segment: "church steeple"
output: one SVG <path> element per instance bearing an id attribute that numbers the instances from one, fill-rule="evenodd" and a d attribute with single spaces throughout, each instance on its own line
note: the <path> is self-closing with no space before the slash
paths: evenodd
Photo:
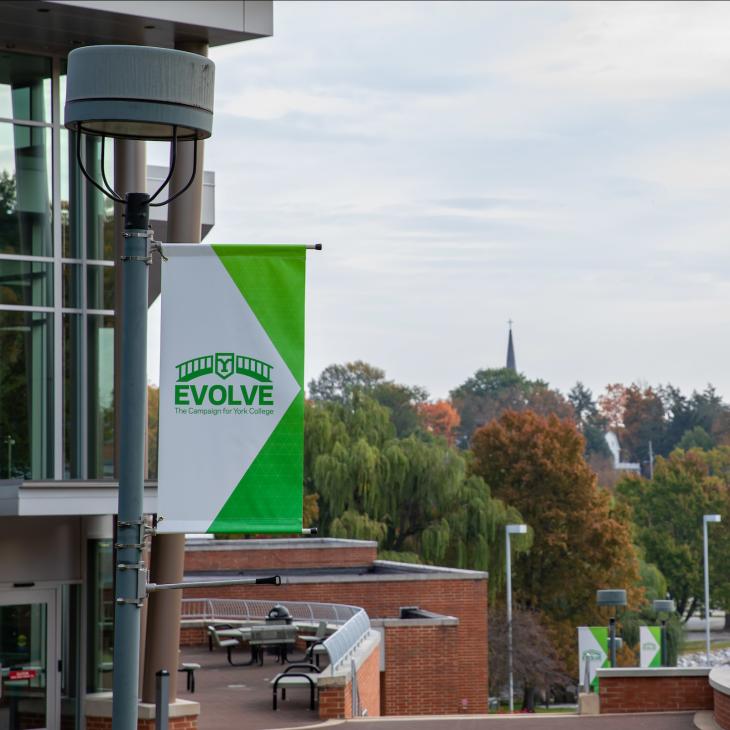
<path id="1" fill-rule="evenodd" d="M 512 327 L 512 320 L 508 320 L 509 327 L 508 348 L 507 353 L 506 368 L 513 371 L 513 372 L 517 372 L 515 355 L 513 342 Z"/>

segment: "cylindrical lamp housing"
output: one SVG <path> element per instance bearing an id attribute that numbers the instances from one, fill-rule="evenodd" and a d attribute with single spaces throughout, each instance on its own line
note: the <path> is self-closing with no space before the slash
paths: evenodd
<path id="1" fill-rule="evenodd" d="M 598 590 L 596 595 L 597 605 L 602 606 L 620 607 L 627 605 L 627 600 L 626 591 L 622 589 L 606 589 L 602 590 Z"/>
<path id="2" fill-rule="evenodd" d="M 653 601 L 653 608 L 655 612 L 660 613 L 664 612 L 667 613 L 674 613 L 676 609 L 674 600 L 669 599 L 657 599 Z"/>
<path id="3" fill-rule="evenodd" d="M 65 112 L 65 125 L 70 129 L 88 134 L 127 139 L 152 140 L 170 140 L 176 127 L 178 139 L 204 139 L 210 137 L 212 132 L 214 85 L 214 63 L 206 57 L 178 50 L 133 45 L 100 45 L 75 49 L 69 54 Z"/>

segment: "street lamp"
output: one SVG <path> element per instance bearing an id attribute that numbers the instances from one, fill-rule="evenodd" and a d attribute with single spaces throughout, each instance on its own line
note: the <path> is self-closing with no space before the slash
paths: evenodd
<path id="1" fill-rule="evenodd" d="M 711 663 L 710 650 L 710 604 L 709 581 L 708 533 L 708 523 L 717 523 L 721 522 L 721 515 L 717 514 L 707 514 L 703 516 L 703 540 L 704 562 L 705 621 L 706 645 L 706 654 L 708 667 Z"/>
<path id="2" fill-rule="evenodd" d="M 506 527 L 506 577 L 507 611 L 508 651 L 509 702 L 509 710 L 511 714 L 514 710 L 514 703 L 513 692 L 514 688 L 513 673 L 513 651 L 512 628 L 512 590 L 511 567 L 511 543 L 510 536 L 513 534 L 527 534 L 527 525 L 523 524 L 508 524 Z"/>
<path id="3" fill-rule="evenodd" d="M 112 729 L 117 730 L 137 730 L 140 632 L 140 608 L 146 594 L 146 571 L 142 558 L 145 529 L 143 518 L 144 443 L 146 412 L 146 341 L 148 270 L 150 259 L 149 207 L 165 205 L 183 193 L 192 184 L 197 168 L 197 140 L 211 137 L 213 110 L 214 64 L 204 56 L 177 50 L 139 46 L 104 45 L 79 48 L 69 53 L 65 113 L 65 126 L 76 133 L 77 163 L 87 180 L 108 197 L 124 206 L 121 351 L 119 496 L 115 610 Z M 114 190 L 105 177 L 103 155 L 105 138 L 170 141 L 170 171 L 161 186 L 153 193 Z M 171 179 L 177 156 L 178 142 L 193 142 L 192 172 L 187 184 L 164 201 L 154 202 Z M 81 153 L 81 134 L 102 137 L 101 180 L 94 180 L 85 168 Z"/>
<path id="4" fill-rule="evenodd" d="M 613 614 L 609 620 L 609 640 L 610 662 L 612 668 L 617 665 L 616 656 L 617 645 L 616 632 L 616 613 L 618 608 L 627 605 L 627 598 L 626 591 L 622 589 L 605 589 L 597 591 L 597 606 L 605 606 L 613 608 Z"/>
<path id="5" fill-rule="evenodd" d="M 660 634 L 661 650 L 661 665 L 666 667 L 668 663 L 667 648 L 667 634 L 666 627 L 668 615 L 674 613 L 676 609 L 674 600 L 668 599 L 655 599 L 653 602 L 653 609 L 658 615 L 665 614 L 661 619 L 661 630 Z"/>

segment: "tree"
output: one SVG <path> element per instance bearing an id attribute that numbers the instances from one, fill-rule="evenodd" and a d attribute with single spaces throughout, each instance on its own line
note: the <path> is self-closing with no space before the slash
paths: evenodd
<path id="1" fill-rule="evenodd" d="M 597 457 L 597 462 L 593 469 L 605 467 L 602 461 L 611 458 L 611 453 L 605 440 L 606 420 L 600 413 L 591 391 L 579 381 L 568 393 L 568 399 L 573 408 L 579 429 L 584 437 L 586 443 L 585 452 L 586 458 Z"/>
<path id="2" fill-rule="evenodd" d="M 618 383 L 607 385 L 604 393 L 598 400 L 599 412 L 604 419 L 609 429 L 618 433 L 623 427 L 623 421 L 626 397 L 626 387 Z"/>
<path id="3" fill-rule="evenodd" d="M 147 390 L 147 466 L 148 478 L 153 479 L 157 478 L 158 472 L 159 425 L 159 387 L 148 383 Z"/>
<path id="4" fill-rule="evenodd" d="M 340 365 L 336 364 L 328 366 L 317 379 L 310 381 L 309 389 L 312 400 L 319 401 L 348 403 L 356 393 L 365 393 L 382 405 L 388 408 L 391 420 L 399 436 L 406 436 L 416 431 L 419 427 L 418 407 L 428 399 L 428 393 L 420 386 L 408 386 L 385 379 L 385 371 L 362 361 L 356 361 Z"/>
<path id="5" fill-rule="evenodd" d="M 631 605 L 637 605 L 641 598 L 637 556 L 631 540 L 631 528 L 626 508 L 612 504 L 610 495 L 597 487 L 595 476 L 583 457 L 584 441 L 574 424 L 551 415 L 546 418 L 528 411 L 520 413 L 509 412 L 476 432 L 472 442 L 473 472 L 488 482 L 494 495 L 519 511 L 534 533 L 533 546 L 515 560 L 515 594 L 521 607 L 542 612 L 560 643 L 560 654 L 570 667 L 574 665 L 573 651 L 575 626 L 599 619 L 595 601 L 595 591 L 607 585 L 628 588 Z"/>
<path id="6" fill-rule="evenodd" d="M 571 404 L 557 391 L 550 389 L 547 383 L 539 380 L 530 381 L 523 375 L 506 368 L 480 370 L 450 393 L 451 401 L 461 417 L 460 435 L 461 445 L 466 446 L 476 429 L 500 417 L 504 412 L 531 410 L 542 415 L 554 414 L 561 418 L 575 418 Z"/>
<path id="7" fill-rule="evenodd" d="M 385 381 L 385 372 L 381 369 L 359 360 L 342 365 L 336 364 L 328 366 L 317 379 L 313 379 L 309 384 L 309 395 L 314 400 L 346 402 L 355 390 L 372 391 L 374 387 Z"/>
<path id="8" fill-rule="evenodd" d="M 667 458 L 658 457 L 652 481 L 634 477 L 626 477 L 615 487 L 619 499 L 631 509 L 636 527 L 636 537 L 645 554 L 645 559 L 657 566 L 666 579 L 669 593 L 676 603 L 678 612 L 686 620 L 693 614 L 703 594 L 702 553 L 702 514 L 713 513 L 728 514 L 728 492 L 726 483 L 719 477 L 711 473 L 712 457 L 718 462 L 718 455 L 707 456 L 698 450 L 686 451 L 676 450 Z"/>
<path id="9" fill-rule="evenodd" d="M 318 494 L 322 532 L 327 535 L 373 539 L 390 555 L 416 556 L 424 562 L 490 570 L 495 579 L 489 583 L 493 593 L 500 587 L 504 555 L 502 543 L 504 524 L 521 519 L 519 513 L 493 497 L 482 479 L 468 474 L 465 455 L 442 440 L 423 435 L 398 436 L 388 409 L 358 389 L 346 402 L 309 401 L 305 410 L 305 487 L 307 494 Z"/>
<path id="10" fill-rule="evenodd" d="M 694 448 L 698 448 L 707 451 L 711 450 L 714 446 L 714 442 L 711 436 L 700 426 L 695 426 L 694 428 L 687 430 L 677 444 L 677 448 L 686 451 Z"/>
<path id="11" fill-rule="evenodd" d="M 649 458 L 649 442 L 661 454 L 665 437 L 666 428 L 664 407 L 659 394 L 650 387 L 642 388 L 636 384 L 632 384 L 625 392 L 623 419 L 623 428 L 621 436 L 621 444 L 628 461 L 637 462 L 647 462 Z"/>
<path id="12" fill-rule="evenodd" d="M 549 638 L 548 630 L 541 622 L 540 613 L 515 607 L 513 611 L 512 621 L 513 637 L 513 674 L 518 686 L 523 687 L 526 701 L 522 706 L 534 710 L 534 689 L 542 689 L 549 698 L 550 685 L 565 685 L 570 681 L 570 677 L 562 671 L 560 660 Z M 508 630 L 505 607 L 502 603 L 491 603 L 489 611 L 489 695 L 500 696 L 508 683 Z"/>
<path id="13" fill-rule="evenodd" d="M 421 427 L 427 432 L 443 438 L 451 445 L 454 445 L 456 438 L 456 431 L 460 423 L 460 418 L 458 413 L 448 400 L 440 400 L 433 403 L 421 403 L 418 407 L 418 414 L 421 423 Z"/>

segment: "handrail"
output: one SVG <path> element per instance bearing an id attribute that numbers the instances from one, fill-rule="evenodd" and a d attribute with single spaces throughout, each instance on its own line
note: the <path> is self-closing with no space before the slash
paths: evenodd
<path id="1" fill-rule="evenodd" d="M 338 625 L 337 630 L 321 643 L 328 655 L 332 674 L 340 668 L 345 660 L 351 657 L 366 638 L 370 630 L 370 620 L 364 609 L 356 606 L 340 604 L 242 599 L 200 598 L 183 598 L 182 603 L 182 611 L 181 618 L 185 620 L 222 621 L 264 620 L 275 604 L 286 606 L 294 621 L 326 621 L 330 624 Z"/>

